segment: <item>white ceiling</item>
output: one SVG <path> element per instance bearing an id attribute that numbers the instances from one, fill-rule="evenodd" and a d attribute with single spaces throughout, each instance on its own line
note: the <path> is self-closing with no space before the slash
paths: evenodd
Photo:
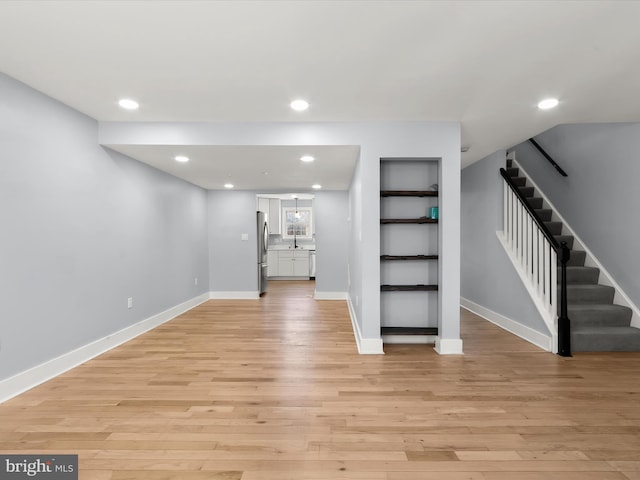
<path id="1" fill-rule="evenodd" d="M 276 191 L 294 192 L 300 190 L 311 190 L 313 184 L 319 184 L 325 188 L 336 190 L 347 190 L 360 150 L 358 146 L 192 146 L 185 147 L 160 146 L 117 145 L 110 148 L 207 189 L 216 190 L 223 189 L 225 183 L 231 183 L 236 188 L 245 190 Z M 318 160 L 308 164 L 300 160 L 300 156 L 312 154 Z M 176 155 L 186 155 L 191 160 L 187 163 L 179 163 L 173 160 Z"/>
<path id="2" fill-rule="evenodd" d="M 640 1 L 479 1 L 330 1 L 115 1 L 0 1 L 0 70 L 96 119 L 107 121 L 270 121 L 457 121 L 462 123 L 462 145 L 471 147 L 462 157 L 464 166 L 561 123 L 640 121 Z M 260 171 L 269 171 L 264 188 L 287 188 L 276 164 L 297 150 L 217 147 L 207 153 L 208 163 L 191 164 L 208 188 L 218 181 L 224 163 L 235 178 L 245 172 L 256 177 L 256 170 L 238 166 L 260 161 Z M 324 172 L 324 158 L 329 158 L 330 167 L 358 150 L 327 149 L 312 168 L 327 181 L 301 176 L 296 184 L 325 183 L 327 188 L 340 188 L 348 178 Z M 124 153 L 180 176 L 181 167 L 166 160 L 167 147 L 137 147 Z M 136 97 L 142 106 L 138 112 L 124 112 L 116 106 L 118 97 Z M 538 111 L 535 104 L 547 95 L 560 98 L 560 106 L 552 111 Z M 302 114 L 290 111 L 288 103 L 299 96 L 309 100 L 311 108 Z"/>

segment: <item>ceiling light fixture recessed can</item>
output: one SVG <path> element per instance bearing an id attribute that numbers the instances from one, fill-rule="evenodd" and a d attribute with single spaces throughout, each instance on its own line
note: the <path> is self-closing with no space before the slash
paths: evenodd
<path id="1" fill-rule="evenodd" d="M 234 185 L 231 183 L 225 183 L 223 188 L 230 189 L 234 188 Z"/>
<path id="2" fill-rule="evenodd" d="M 182 163 L 185 163 L 189 161 L 189 158 L 186 156 L 182 155 L 178 155 L 174 157 L 175 161 Z"/>
<path id="3" fill-rule="evenodd" d="M 309 163 L 314 161 L 315 159 L 313 156 L 309 155 L 303 155 L 305 156 L 300 157 L 300 159 L 302 162 Z"/>
<path id="4" fill-rule="evenodd" d="M 311 186 L 313 187 L 311 188 L 318 190 L 322 188 L 323 187 L 319 184 L 315 184 Z"/>
<path id="5" fill-rule="evenodd" d="M 308 109 L 309 108 L 309 104 L 306 100 L 302 99 L 296 99 L 290 103 L 290 106 L 293 110 L 298 111 L 304 111 Z"/>
<path id="6" fill-rule="evenodd" d="M 554 98 L 548 98 L 541 101 L 537 105 L 539 109 L 546 110 L 551 109 L 557 106 L 559 103 L 558 99 Z"/>
<path id="7" fill-rule="evenodd" d="M 132 99 L 128 98 L 123 98 L 118 101 L 118 105 L 122 108 L 128 110 L 137 110 L 139 107 L 139 103 L 136 101 Z"/>

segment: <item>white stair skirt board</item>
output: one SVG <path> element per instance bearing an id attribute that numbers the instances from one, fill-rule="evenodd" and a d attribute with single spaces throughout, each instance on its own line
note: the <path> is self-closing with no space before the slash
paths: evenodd
<path id="1" fill-rule="evenodd" d="M 463 343 L 461 339 L 442 339 L 436 336 L 436 341 L 434 349 L 436 352 L 442 355 L 463 355 Z"/>
<path id="2" fill-rule="evenodd" d="M 384 354 L 382 340 L 381 338 L 362 338 L 361 332 L 358 325 L 356 314 L 350 299 L 348 297 L 347 301 L 348 309 L 351 320 L 355 338 L 359 354 Z"/>
<path id="3" fill-rule="evenodd" d="M 501 328 L 546 351 L 552 352 L 553 338 L 550 336 L 532 329 L 513 320 L 473 302 L 465 298 L 461 298 L 461 306 L 467 310 L 479 316 Z"/>
<path id="4" fill-rule="evenodd" d="M 383 344 L 434 344 L 437 337 L 434 335 L 382 335 Z"/>
<path id="5" fill-rule="evenodd" d="M 348 296 L 347 292 L 322 292 L 314 291 L 314 299 L 319 300 L 347 300 Z"/>
<path id="6" fill-rule="evenodd" d="M 209 293 L 201 295 L 121 330 L 113 333 L 37 366 L 6 379 L 0 382 L 0 403 L 10 399 L 59 375 L 120 345 L 134 338 L 155 328 L 205 302 L 209 299 Z"/>
<path id="7" fill-rule="evenodd" d="M 252 300 L 259 299 L 260 295 L 258 291 L 245 291 L 229 292 L 213 291 L 209 293 L 209 299 L 216 300 L 216 299 L 231 300 L 235 299 L 242 300 Z"/>
<path id="8" fill-rule="evenodd" d="M 503 232 L 497 230 L 496 234 L 499 241 L 522 282 L 548 330 L 551 338 L 551 351 L 557 354 L 557 327 L 552 323 L 556 320 L 549 318 L 550 314 L 557 318 L 556 313 L 551 313 L 548 309 L 548 305 L 539 297 L 537 288 L 530 280 L 527 274 L 521 266 L 518 260 L 510 248 Z"/>

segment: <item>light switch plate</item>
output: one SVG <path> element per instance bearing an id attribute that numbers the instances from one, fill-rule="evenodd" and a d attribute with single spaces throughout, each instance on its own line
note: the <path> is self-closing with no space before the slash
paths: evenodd
<path id="1" fill-rule="evenodd" d="M 244 241 L 248 241 L 249 239 L 249 234 L 247 233 L 242 233 L 241 236 L 241 240 Z"/>

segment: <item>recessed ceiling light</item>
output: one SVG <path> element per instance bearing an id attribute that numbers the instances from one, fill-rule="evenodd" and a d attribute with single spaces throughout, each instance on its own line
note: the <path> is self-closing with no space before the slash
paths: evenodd
<path id="1" fill-rule="evenodd" d="M 300 160 L 303 162 L 309 163 L 314 161 L 316 159 L 312 156 L 308 155 L 305 155 L 300 158 Z"/>
<path id="2" fill-rule="evenodd" d="M 319 184 L 315 184 L 311 186 L 313 187 L 312 188 L 317 190 L 322 188 L 323 187 Z"/>
<path id="3" fill-rule="evenodd" d="M 230 189 L 234 188 L 234 185 L 231 183 L 225 183 L 223 188 Z"/>
<path id="4" fill-rule="evenodd" d="M 185 163 L 189 161 L 189 158 L 186 156 L 182 155 L 178 155 L 174 157 L 175 161 L 182 163 Z"/>
<path id="5" fill-rule="evenodd" d="M 296 99 L 290 103 L 290 106 L 293 110 L 298 111 L 303 111 L 308 109 L 310 104 L 306 101 L 302 99 Z"/>
<path id="6" fill-rule="evenodd" d="M 132 99 L 127 98 L 123 98 L 118 101 L 118 105 L 122 108 L 128 110 L 137 110 L 139 107 L 139 103 L 136 101 Z"/>
<path id="7" fill-rule="evenodd" d="M 557 106 L 559 102 L 558 99 L 554 98 L 548 98 L 541 101 L 537 105 L 539 109 L 545 110 L 553 108 Z"/>

